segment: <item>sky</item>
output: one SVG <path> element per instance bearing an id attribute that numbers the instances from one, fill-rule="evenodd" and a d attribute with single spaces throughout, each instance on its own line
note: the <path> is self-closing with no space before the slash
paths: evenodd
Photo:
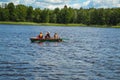
<path id="1" fill-rule="evenodd" d="M 0 0 L 0 4 L 5 3 L 13 2 L 15 5 L 19 4 L 23 4 L 27 6 L 33 6 L 35 8 L 46 8 L 53 9 L 58 7 L 59 8 L 63 8 L 65 4 L 66 5 L 69 7 L 75 8 L 79 9 L 80 7 L 87 8 L 94 8 L 92 7 L 97 8 L 107 8 L 120 7 L 120 0 Z"/>

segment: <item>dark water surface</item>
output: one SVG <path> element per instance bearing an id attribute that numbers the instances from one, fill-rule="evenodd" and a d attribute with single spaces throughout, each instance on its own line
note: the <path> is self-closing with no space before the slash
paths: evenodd
<path id="1" fill-rule="evenodd" d="M 0 80 L 120 80 L 120 29 L 110 28 L 100 28 L 80 27 L 59 27 L 35 26 L 15 25 L 0 25 Z M 29 39 L 31 37 L 38 35 L 41 30 L 45 35 L 46 31 L 50 31 L 52 36 L 54 32 L 58 32 L 61 37 L 65 38 L 63 42 L 58 43 L 54 42 L 50 43 L 48 42 L 42 43 L 36 44 L 38 43 L 31 43 Z"/>

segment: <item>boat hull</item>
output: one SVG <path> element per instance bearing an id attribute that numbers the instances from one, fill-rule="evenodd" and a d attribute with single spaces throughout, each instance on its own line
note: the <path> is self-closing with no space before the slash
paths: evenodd
<path id="1" fill-rule="evenodd" d="M 62 42 L 62 39 L 58 38 L 60 39 L 44 39 L 34 38 L 30 38 L 31 42 Z"/>

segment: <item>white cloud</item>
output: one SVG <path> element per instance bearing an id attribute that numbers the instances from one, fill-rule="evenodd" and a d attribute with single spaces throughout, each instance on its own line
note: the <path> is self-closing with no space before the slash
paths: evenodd
<path id="1" fill-rule="evenodd" d="M 120 0 L 87 0 L 87 1 L 83 3 L 84 8 L 85 7 L 89 7 L 102 8 L 107 8 L 116 7 L 120 7 Z"/>
<path id="2" fill-rule="evenodd" d="M 85 7 L 83 6 L 88 6 L 91 1 L 89 0 L 85 2 L 83 2 L 82 6 Z"/>
<path id="3" fill-rule="evenodd" d="M 58 7 L 61 8 L 65 7 L 62 5 L 56 6 L 58 5 L 49 5 L 48 8 L 50 9 L 54 9 Z"/>
<path id="4" fill-rule="evenodd" d="M 45 1 L 53 3 L 65 3 L 71 1 L 69 0 L 45 0 Z"/>
<path id="5" fill-rule="evenodd" d="M 20 4 L 29 5 L 35 4 L 33 3 L 37 0 L 18 0 Z"/>
<path id="6" fill-rule="evenodd" d="M 36 7 L 45 8 L 54 9 L 58 7 L 59 8 L 63 8 L 65 4 L 66 5 L 69 5 L 67 4 L 71 1 L 69 0 L 36 0 L 35 5 L 36 3 Z"/>
<path id="7" fill-rule="evenodd" d="M 0 3 L 5 2 L 13 2 L 15 5 L 19 4 L 23 4 L 28 6 L 32 6 L 36 8 L 36 7 L 43 8 L 48 8 L 53 9 L 57 7 L 61 8 L 65 7 L 63 6 L 65 5 L 75 8 L 81 8 L 79 7 L 88 8 L 92 7 L 99 8 L 107 8 L 116 7 L 120 7 L 120 0 L 0 0 Z"/>
<path id="8" fill-rule="evenodd" d="M 16 5 L 17 4 L 19 4 L 19 0 L 11 0 L 8 2 L 12 2 Z"/>
<path id="9" fill-rule="evenodd" d="M 118 7 L 120 7 L 120 4 L 115 5 Z"/>

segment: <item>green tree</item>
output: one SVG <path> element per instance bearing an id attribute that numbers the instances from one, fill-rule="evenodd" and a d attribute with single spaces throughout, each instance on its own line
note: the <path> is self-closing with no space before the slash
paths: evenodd
<path id="1" fill-rule="evenodd" d="M 102 8 L 98 9 L 97 10 L 97 17 L 96 15 L 97 20 L 97 24 L 100 25 L 104 25 L 105 24 L 105 20 L 104 9 Z"/>
<path id="2" fill-rule="evenodd" d="M 49 23 L 49 9 L 45 9 L 41 11 L 41 22 L 44 23 Z"/>
<path id="3" fill-rule="evenodd" d="M 114 9 L 111 9 L 110 14 L 109 18 L 110 16 L 110 23 L 109 21 L 110 25 L 116 25 L 119 23 L 120 23 L 120 9 L 114 8 L 116 9 L 112 8 Z"/>
<path id="4" fill-rule="evenodd" d="M 9 3 L 6 8 L 7 8 L 9 12 L 9 16 L 8 14 L 10 21 L 16 21 L 16 16 L 15 7 L 13 3 Z"/>
<path id="5" fill-rule="evenodd" d="M 33 12 L 34 17 L 33 15 L 33 21 L 36 22 L 40 22 L 41 20 L 41 14 L 40 16 L 41 12 L 40 8 L 35 8 L 35 10 Z"/>
<path id="6" fill-rule="evenodd" d="M 105 25 L 109 25 L 110 17 L 110 9 L 105 9 L 104 12 L 104 16 L 105 20 L 104 23 Z"/>
<path id="7" fill-rule="evenodd" d="M 0 10 L 0 21 L 9 21 L 9 13 L 8 9 L 4 9 L 2 7 Z"/>
<path id="8" fill-rule="evenodd" d="M 71 23 L 81 23 L 86 24 L 90 25 L 88 24 L 99 25 L 119 25 L 120 23 L 120 8 L 104 8 L 106 9 L 101 8 L 95 9 L 97 8 L 84 9 L 82 8 L 78 9 L 74 9 L 69 7 L 69 9 L 65 4 L 64 8 L 61 9 L 57 8 L 53 9 L 55 10 L 44 9 L 36 8 L 34 10 L 32 6 L 28 6 L 28 7 L 24 5 L 22 5 L 20 4 L 15 6 L 13 3 L 9 3 L 8 6 L 6 3 L 5 7 L 0 7 L 0 21 L 28 21 L 32 22 L 32 21 L 36 22 L 49 23 L 62 23 L 66 24 Z"/>
<path id="9" fill-rule="evenodd" d="M 115 12 L 117 16 L 116 21 L 117 19 L 116 23 L 118 25 L 119 24 L 120 26 L 120 8 L 117 8 L 116 7 Z"/>
<path id="10" fill-rule="evenodd" d="M 0 21 L 2 21 L 2 8 L 0 6 Z"/>
<path id="11" fill-rule="evenodd" d="M 59 17 L 60 9 L 59 8 L 55 8 L 53 12 L 54 12 L 54 16 L 56 16 L 56 23 L 59 23 L 59 19 L 60 21 Z"/>
<path id="12" fill-rule="evenodd" d="M 82 23 L 82 20 L 84 20 L 83 15 L 84 15 L 83 10 L 83 8 L 79 8 L 81 9 L 77 11 L 77 23 Z"/>
<path id="13" fill-rule="evenodd" d="M 49 17 L 50 23 L 56 23 L 57 21 L 57 17 L 56 13 L 52 12 L 54 11 L 52 9 L 49 13 Z"/>
<path id="14" fill-rule="evenodd" d="M 98 15 L 97 10 L 93 8 L 94 9 L 90 9 L 90 24 L 95 24 L 93 25 L 97 24 L 98 18 L 97 17 Z"/>
<path id="15" fill-rule="evenodd" d="M 28 21 L 33 21 L 33 8 L 34 7 L 30 6 L 27 8 L 27 12 L 26 19 Z"/>
<path id="16" fill-rule="evenodd" d="M 104 25 L 105 24 L 105 20 L 104 9 L 102 8 L 98 8 L 100 9 L 91 9 L 90 12 L 90 22 L 91 24 L 95 24 L 96 26 L 96 24 L 100 25 Z"/>
<path id="17" fill-rule="evenodd" d="M 69 7 L 68 9 L 69 13 L 69 16 L 68 14 L 70 21 L 69 19 L 69 23 L 74 23 L 75 22 L 77 18 L 77 14 L 75 10 L 73 8 Z"/>
<path id="18" fill-rule="evenodd" d="M 89 13 L 88 9 L 86 9 L 80 8 L 77 12 L 78 16 L 77 17 L 77 23 L 89 24 L 89 15 L 88 11 Z"/>
<path id="19" fill-rule="evenodd" d="M 70 11 L 67 7 L 66 4 L 63 9 L 62 8 L 59 14 L 59 21 L 57 22 L 61 23 L 65 23 L 64 24 L 70 23 L 71 19 L 71 15 Z"/>
<path id="20" fill-rule="evenodd" d="M 23 5 L 19 4 L 21 5 L 17 5 L 16 7 L 17 17 L 18 15 L 17 21 L 26 21 L 27 11 L 27 7 Z"/>

